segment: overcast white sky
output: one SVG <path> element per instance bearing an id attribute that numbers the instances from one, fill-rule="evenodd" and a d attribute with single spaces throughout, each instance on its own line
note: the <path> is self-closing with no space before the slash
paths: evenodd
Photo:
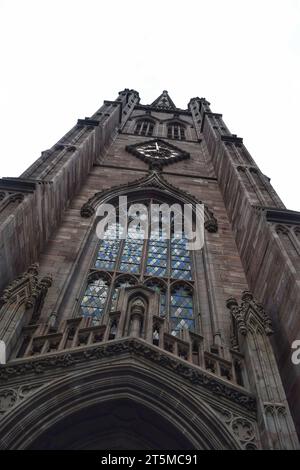
<path id="1" fill-rule="evenodd" d="M 300 100 L 300 0 L 236 0 L 153 0 L 149 1 L 141 0 L 0 0 L 0 106 L 1 151 L 0 176 L 17 176 L 76 123 L 77 119 L 91 115 L 102 103 L 104 99 L 116 99 L 119 90 L 133 88 L 140 92 L 142 104 L 149 104 L 166 88 L 177 107 L 186 108 L 189 99 L 195 96 L 206 97 L 211 103 L 212 110 L 221 113 L 231 132 L 243 137 L 246 146 L 264 173 L 271 178 L 273 185 L 289 209 L 300 210 L 299 184 L 300 137 L 299 126 Z"/>

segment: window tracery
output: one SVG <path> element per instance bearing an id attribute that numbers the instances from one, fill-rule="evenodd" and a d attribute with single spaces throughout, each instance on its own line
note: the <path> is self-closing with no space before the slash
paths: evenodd
<path id="1" fill-rule="evenodd" d="M 171 327 L 172 334 L 177 335 L 180 329 L 186 328 L 194 331 L 195 325 L 193 303 L 193 275 L 191 254 L 187 248 L 187 239 L 175 237 L 168 238 L 159 224 L 158 228 L 154 230 L 149 223 L 148 228 L 148 237 L 137 236 L 129 225 L 126 239 L 114 239 L 115 227 L 110 227 L 105 233 L 97 248 L 93 269 L 99 272 L 99 278 L 88 283 L 81 302 L 80 314 L 84 316 L 92 316 L 94 324 L 99 324 L 105 312 L 116 310 L 119 293 L 121 288 L 131 286 L 137 282 L 142 283 L 159 293 L 159 315 L 169 320 Z M 111 284 L 103 275 L 108 272 L 112 279 Z M 158 201 L 149 200 L 149 207 Z M 118 225 L 116 230 L 120 230 Z"/>
<path id="2" fill-rule="evenodd" d="M 167 127 L 167 137 L 171 139 L 184 140 L 186 139 L 185 134 L 185 126 L 179 123 L 176 123 L 172 122 L 174 123 L 169 123 Z"/>
<path id="3" fill-rule="evenodd" d="M 153 134 L 154 128 L 154 124 L 151 120 L 147 119 L 142 120 L 141 118 L 140 120 L 138 120 L 135 127 L 134 134 L 144 136 L 152 136 Z"/>

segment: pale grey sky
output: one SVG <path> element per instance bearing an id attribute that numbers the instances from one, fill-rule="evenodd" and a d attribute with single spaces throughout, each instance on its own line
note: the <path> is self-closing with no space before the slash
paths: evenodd
<path id="1" fill-rule="evenodd" d="M 263 172 L 270 177 L 273 185 L 289 209 L 300 210 L 299 186 L 300 154 L 299 124 L 300 98 L 300 0 L 205 0 L 138 0 L 0 0 L 0 106 L 1 151 L 0 176 L 17 176 L 76 123 L 77 119 L 91 115 L 102 103 L 104 99 L 116 99 L 118 91 L 128 87 L 139 91 L 143 105 L 150 103 L 166 88 L 177 107 L 186 108 L 189 99 L 195 96 L 206 97 L 211 103 L 212 110 L 221 113 L 231 132 L 244 138 L 244 143 Z"/>

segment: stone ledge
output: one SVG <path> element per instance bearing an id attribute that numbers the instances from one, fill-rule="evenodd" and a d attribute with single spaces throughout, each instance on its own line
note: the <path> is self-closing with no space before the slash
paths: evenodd
<path id="1" fill-rule="evenodd" d="M 245 390 L 240 387 L 230 383 L 204 370 L 197 366 L 192 365 L 168 352 L 162 350 L 154 345 L 150 345 L 141 339 L 125 338 L 121 340 L 114 340 L 95 346 L 84 346 L 75 350 L 63 351 L 60 353 L 49 353 L 39 357 L 20 359 L 15 360 L 5 365 L 0 366 L 0 382 L 5 383 L 8 379 L 21 376 L 25 374 L 35 374 L 39 376 L 45 372 L 58 368 L 66 369 L 70 369 L 78 364 L 87 362 L 92 360 L 107 359 L 125 354 L 142 357 L 158 365 L 174 372 L 194 385 L 200 386 L 218 396 L 221 396 L 250 411 L 256 411 L 256 401 L 255 397 Z"/>
<path id="2" fill-rule="evenodd" d="M 233 134 L 231 135 L 223 135 L 221 136 L 221 140 L 225 142 L 241 144 L 243 143 L 243 138 L 239 137 L 236 136 L 238 135 Z"/>
<path id="3" fill-rule="evenodd" d="M 270 222 L 274 223 L 278 223 L 294 225 L 300 225 L 300 212 L 287 209 L 279 209 L 270 207 L 258 206 L 253 206 L 255 209 L 264 213 L 267 221 Z"/>
<path id="4" fill-rule="evenodd" d="M 77 124 L 77 126 L 90 126 L 95 127 L 99 126 L 99 121 L 93 119 L 87 118 L 83 119 L 78 119 Z"/>

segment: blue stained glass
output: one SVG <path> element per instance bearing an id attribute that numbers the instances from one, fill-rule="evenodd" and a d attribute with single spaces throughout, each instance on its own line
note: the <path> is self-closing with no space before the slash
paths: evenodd
<path id="1" fill-rule="evenodd" d="M 106 304 L 108 292 L 108 287 L 106 283 L 103 279 L 99 279 L 91 282 L 87 287 L 84 295 L 81 302 L 81 315 L 91 317 L 96 320 L 100 320 L 99 319 L 103 313 Z"/>
<path id="2" fill-rule="evenodd" d="M 194 325 L 193 302 L 192 295 L 190 291 L 181 286 L 174 289 L 171 295 L 171 303 L 170 314 L 171 320 L 172 334 L 176 335 L 181 329 L 185 328 L 190 329 L 194 329 Z"/>
<path id="3" fill-rule="evenodd" d="M 127 237 L 124 247 L 121 259 L 120 271 L 132 273 L 138 273 L 140 270 L 140 266 L 142 257 L 143 247 L 144 243 L 143 240 L 134 240 Z"/>
<path id="4" fill-rule="evenodd" d="M 147 261 L 146 273 L 149 274 L 161 277 L 167 276 L 167 256 L 168 250 L 167 241 L 163 241 L 161 240 L 149 240 L 148 250 Z"/>
<path id="5" fill-rule="evenodd" d="M 187 242 L 186 238 L 172 238 L 171 243 L 171 266 L 172 270 L 171 277 L 179 279 L 192 280 L 191 267 L 191 261 L 189 252 L 186 247 L 186 242 Z"/>
<path id="6" fill-rule="evenodd" d="M 119 270 L 125 272 L 138 273 L 140 270 L 141 259 L 143 248 L 144 243 L 143 234 L 142 230 L 137 232 L 134 230 L 128 229 L 128 236 L 125 242 L 123 251 L 121 259 L 121 262 Z"/>
<path id="7" fill-rule="evenodd" d="M 98 250 L 96 262 L 95 261 L 95 266 L 97 269 L 114 270 L 116 261 L 118 254 L 120 244 L 120 240 L 109 240 L 103 239 Z"/>

